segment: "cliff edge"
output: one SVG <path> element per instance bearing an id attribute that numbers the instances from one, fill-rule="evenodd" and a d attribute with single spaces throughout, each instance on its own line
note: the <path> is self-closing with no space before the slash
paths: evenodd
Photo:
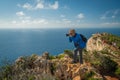
<path id="1" fill-rule="evenodd" d="M 34 54 L 30 56 L 24 56 L 20 57 L 16 60 L 14 64 L 8 65 L 5 66 L 0 69 L 0 80 L 120 80 L 120 37 L 111 34 L 105 33 L 95 33 L 97 34 L 93 34 L 89 40 L 88 40 L 86 49 L 83 50 L 83 52 L 84 64 L 80 65 L 79 60 L 78 63 L 72 64 L 71 63 L 71 62 L 73 58 L 73 51 L 71 50 L 66 50 L 62 53 L 58 55 L 54 56 L 50 55 L 50 53 L 48 52 L 43 53 L 41 56 Z"/>

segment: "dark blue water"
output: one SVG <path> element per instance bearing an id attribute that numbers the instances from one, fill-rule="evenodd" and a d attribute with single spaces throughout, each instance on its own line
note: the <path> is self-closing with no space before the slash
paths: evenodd
<path id="1" fill-rule="evenodd" d="M 36 54 L 40 55 L 44 52 L 47 51 L 51 53 L 49 54 L 56 55 L 61 53 L 66 49 L 74 49 L 74 48 L 73 44 L 72 44 L 68 42 L 68 38 L 64 35 L 68 32 L 68 29 L 1 29 L 0 32 L 0 60 L 6 58 L 10 60 L 13 60 L 19 57 L 19 56 L 23 56 L 27 55 Z M 93 33 L 102 32 L 106 32 L 114 34 L 120 36 L 120 30 L 119 28 L 115 29 L 108 29 L 104 28 L 106 29 L 76 29 L 77 32 L 80 33 L 84 34 L 88 39 Z"/>

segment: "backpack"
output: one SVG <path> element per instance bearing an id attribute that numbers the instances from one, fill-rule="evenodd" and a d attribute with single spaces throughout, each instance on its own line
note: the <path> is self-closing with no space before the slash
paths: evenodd
<path id="1" fill-rule="evenodd" d="M 84 35 L 80 34 L 81 37 L 84 42 L 87 43 L 87 39 Z"/>

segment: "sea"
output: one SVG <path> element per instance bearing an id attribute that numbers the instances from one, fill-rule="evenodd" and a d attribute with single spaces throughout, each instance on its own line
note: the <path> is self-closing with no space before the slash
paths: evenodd
<path id="1" fill-rule="evenodd" d="M 50 53 L 52 55 L 57 55 L 64 52 L 64 50 L 69 49 L 69 50 L 73 50 L 74 48 L 74 46 L 71 42 L 70 44 L 67 36 L 66 38 L 66 32 L 67 34 L 69 29 L 0 29 L 0 62 L 1 62 L 0 64 L 6 60 L 13 61 L 17 59 L 18 57 L 23 56 L 29 56 L 33 54 L 42 55 L 42 53 L 46 52 L 46 51 Z M 75 28 L 76 32 L 82 34 L 88 38 L 89 39 L 92 35 L 92 34 L 100 32 L 99 33 L 105 32 L 110 33 L 115 35 L 120 36 L 120 28 Z"/>

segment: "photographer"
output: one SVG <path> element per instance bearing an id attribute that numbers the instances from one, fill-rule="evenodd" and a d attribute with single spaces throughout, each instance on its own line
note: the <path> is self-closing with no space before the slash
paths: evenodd
<path id="1" fill-rule="evenodd" d="M 72 63 L 76 63 L 77 61 L 77 52 L 79 52 L 79 58 L 80 64 L 83 64 L 82 51 L 84 47 L 85 49 L 86 44 L 85 40 L 84 42 L 81 36 L 79 35 L 81 34 L 76 33 L 74 29 L 70 29 L 72 30 L 69 30 L 69 34 L 67 34 L 65 35 L 69 37 L 69 41 L 74 43 L 75 48 L 74 53 L 73 59 Z"/>

